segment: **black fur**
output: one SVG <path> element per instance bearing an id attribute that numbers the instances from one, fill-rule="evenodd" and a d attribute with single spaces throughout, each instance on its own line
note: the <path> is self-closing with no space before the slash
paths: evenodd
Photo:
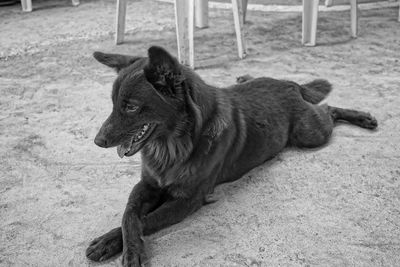
<path id="1" fill-rule="evenodd" d="M 323 100 L 330 92 L 332 90 L 332 86 L 331 85 L 328 81 L 320 79 L 318 79 L 313 81 L 306 84 L 301 85 L 301 87 L 300 91 L 304 100 L 305 100 L 313 104 L 317 104 Z"/>
<path id="2" fill-rule="evenodd" d="M 122 221 L 122 226 L 96 239 L 91 243 L 86 252 L 87 257 L 95 261 L 103 261 L 122 251 L 123 266 L 139 266 L 146 260 L 142 236 L 179 222 L 206 203 L 213 201 L 212 195 L 215 185 L 236 180 L 253 168 L 272 158 L 288 145 L 303 147 L 317 147 L 327 143 L 336 121 L 343 120 L 364 128 L 373 129 L 377 126 L 376 120 L 370 115 L 363 112 L 316 104 L 323 100 L 331 90 L 331 85 L 327 81 L 318 80 L 302 85 L 289 81 L 278 80 L 270 78 L 253 78 L 247 75 L 238 78 L 239 84 L 224 88 L 216 88 L 207 84 L 193 71 L 179 64 L 176 59 L 160 47 L 151 47 L 147 58 L 95 53 L 95 59 L 117 70 L 119 74 L 114 84 L 112 98 L 114 107 L 110 116 L 104 123 L 95 139 L 95 143 L 102 147 L 118 146 L 119 156 L 129 156 L 141 150 L 142 160 L 142 172 L 141 181 L 135 186 L 130 195 Z"/>

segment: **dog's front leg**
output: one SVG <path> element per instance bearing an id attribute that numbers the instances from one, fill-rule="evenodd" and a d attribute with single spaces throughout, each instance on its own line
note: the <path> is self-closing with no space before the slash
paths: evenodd
<path id="1" fill-rule="evenodd" d="M 116 228 L 92 241 L 86 251 L 86 256 L 93 261 L 103 261 L 108 259 L 123 251 L 127 250 L 127 244 L 134 243 L 130 246 L 132 251 L 134 247 L 139 251 L 143 251 L 143 244 L 140 238 L 141 233 L 140 228 L 140 218 L 154 208 L 159 202 L 161 195 L 160 189 L 149 186 L 146 182 L 140 181 L 133 189 L 130 195 L 124 217 L 125 229 L 125 240 L 129 235 L 133 236 L 131 240 L 128 238 L 127 242 L 123 242 L 123 232 L 121 227 Z"/>
<path id="2" fill-rule="evenodd" d="M 150 186 L 143 181 L 140 181 L 134 188 L 131 193 L 122 219 L 122 225 L 121 225 L 123 245 L 122 264 L 125 267 L 135 266 L 140 266 L 144 263 L 146 256 L 144 250 L 144 246 L 142 237 L 143 235 L 143 230 L 141 218 L 144 210 L 149 208 L 149 205 L 154 207 L 161 197 L 161 191 Z"/>
<path id="3" fill-rule="evenodd" d="M 123 218 L 121 230 L 122 230 L 123 249 L 122 256 L 122 265 L 125 267 L 140 267 L 145 261 L 146 255 L 145 255 L 143 239 L 142 238 L 143 235 L 142 224 L 139 217 L 137 212 L 129 207 L 126 208 Z"/>
<path id="4" fill-rule="evenodd" d="M 200 194 L 197 194 L 191 197 L 179 198 L 172 198 L 164 202 L 163 204 L 153 211 L 144 216 L 142 220 L 143 222 L 143 232 L 145 235 L 149 235 L 169 226 L 177 223 L 183 220 L 189 215 L 199 209 L 204 203 L 204 195 Z"/>
<path id="5" fill-rule="evenodd" d="M 124 215 L 122 227 L 123 239 L 123 248 L 122 262 L 123 266 L 140 266 L 146 261 L 142 236 L 143 234 L 148 235 L 153 233 L 159 230 L 179 222 L 202 206 L 204 201 L 202 196 L 197 196 L 189 198 L 172 198 L 164 202 L 161 206 L 157 207 L 154 211 L 149 213 L 139 220 L 135 210 L 128 207 Z"/>

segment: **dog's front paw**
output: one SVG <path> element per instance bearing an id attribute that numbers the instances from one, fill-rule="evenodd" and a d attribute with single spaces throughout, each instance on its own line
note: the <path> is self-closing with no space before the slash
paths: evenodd
<path id="1" fill-rule="evenodd" d="M 138 251 L 127 249 L 129 250 L 124 251 L 122 255 L 122 266 L 125 267 L 140 267 L 145 266 L 146 260 L 146 256 L 144 252 L 143 251 L 137 252 Z"/>
<path id="2" fill-rule="evenodd" d="M 116 228 L 92 241 L 86 251 L 86 255 L 90 260 L 97 261 L 102 261 L 107 260 L 122 251 L 123 244 L 122 243 L 122 237 L 121 228 Z"/>

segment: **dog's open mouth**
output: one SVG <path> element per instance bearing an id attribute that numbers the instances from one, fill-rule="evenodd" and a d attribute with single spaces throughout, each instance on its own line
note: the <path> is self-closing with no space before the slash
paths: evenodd
<path id="1" fill-rule="evenodd" d="M 140 150 L 145 143 L 145 142 L 150 136 L 156 126 L 155 124 L 147 123 L 146 123 L 133 134 L 130 139 L 119 145 L 118 144 L 117 151 L 118 155 L 122 158 L 125 156 L 131 156 L 133 155 Z"/>

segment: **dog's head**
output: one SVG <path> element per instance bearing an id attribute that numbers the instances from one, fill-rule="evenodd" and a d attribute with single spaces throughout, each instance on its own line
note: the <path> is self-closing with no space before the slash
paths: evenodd
<path id="1" fill-rule="evenodd" d="M 112 94 L 113 109 L 110 115 L 103 124 L 94 141 L 98 146 L 106 148 L 117 146 L 117 150 L 120 157 L 131 156 L 137 152 L 147 143 L 161 136 L 176 134 L 187 119 L 185 95 L 185 81 L 181 66 L 175 58 L 162 48 L 153 46 L 148 51 L 148 58 L 95 52 L 94 56 L 99 62 L 115 69 L 118 75 L 113 85 Z"/>

